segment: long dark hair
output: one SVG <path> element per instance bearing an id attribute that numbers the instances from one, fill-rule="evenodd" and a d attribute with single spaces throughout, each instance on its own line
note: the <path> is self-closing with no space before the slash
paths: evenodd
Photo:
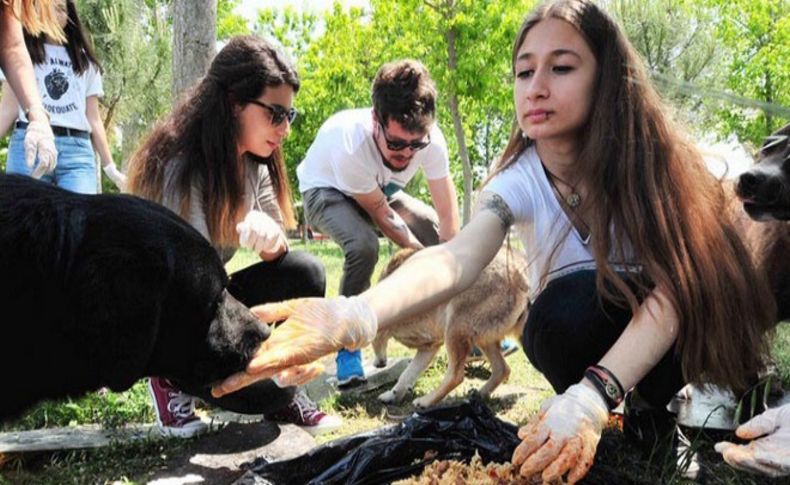
<path id="1" fill-rule="evenodd" d="M 66 43 L 64 44 L 72 64 L 72 69 L 78 74 L 82 74 L 89 68 L 91 63 L 101 72 L 102 68 L 95 54 L 91 43 L 85 32 L 77 12 L 76 6 L 73 0 L 66 0 L 67 12 L 67 24 L 63 30 L 66 37 Z M 41 64 L 46 62 L 45 49 L 44 45 L 46 40 L 44 35 L 31 35 L 25 28 L 24 37 L 27 49 L 34 64 Z"/>
<path id="2" fill-rule="evenodd" d="M 588 205 L 585 213 L 590 223 L 593 251 L 598 270 L 597 286 L 602 297 L 628 305 L 635 313 L 639 305 L 635 295 L 607 261 L 613 251 L 622 256 L 624 240 L 631 243 L 651 281 L 668 292 L 680 322 L 677 347 L 687 381 L 707 380 L 741 390 L 763 365 L 767 349 L 767 333 L 775 321 L 775 306 L 765 279 L 759 276 L 732 221 L 726 217 L 727 200 L 721 182 L 709 173 L 698 150 L 670 120 L 637 54 L 616 23 L 590 0 L 555 0 L 541 4 L 525 19 L 513 46 L 513 64 L 529 29 L 545 18 L 558 18 L 574 26 L 586 40 L 597 60 L 598 70 L 590 117 L 580 132 L 580 151 L 576 166 L 589 185 Z M 532 143 L 515 124 L 503 155 L 494 166 L 489 179 L 514 163 Z"/>
<path id="3" fill-rule="evenodd" d="M 206 219 L 211 240 L 216 244 L 235 247 L 238 241 L 235 228 L 244 198 L 245 165 L 237 152 L 237 142 L 240 128 L 233 107 L 262 95 L 266 88 L 287 85 L 298 91 L 300 84 L 295 69 L 279 49 L 267 41 L 255 36 L 240 36 L 234 38 L 215 56 L 206 75 L 182 100 L 172 113 L 157 125 L 130 160 L 128 190 L 147 199 L 162 202 L 165 190 L 175 189 L 181 194 L 180 209 L 182 216 L 188 213 L 192 185 L 198 183 L 203 189 L 203 198 L 200 202 L 205 209 Z M 278 147 L 269 158 L 260 159 L 268 167 L 285 225 L 289 228 L 296 226 L 282 152 Z M 176 163 L 172 185 L 164 188 L 165 166 Z"/>

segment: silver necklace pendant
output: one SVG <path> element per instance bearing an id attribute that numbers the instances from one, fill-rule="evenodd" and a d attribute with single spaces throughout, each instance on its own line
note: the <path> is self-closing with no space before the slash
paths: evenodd
<path id="1" fill-rule="evenodd" d="M 581 198 L 580 194 L 574 191 L 565 198 L 566 203 L 567 203 L 570 208 L 575 209 L 579 206 L 581 202 Z"/>

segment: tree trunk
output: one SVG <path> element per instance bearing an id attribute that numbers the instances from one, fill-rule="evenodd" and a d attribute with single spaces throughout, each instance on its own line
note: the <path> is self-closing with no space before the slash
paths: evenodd
<path id="1" fill-rule="evenodd" d="M 217 0 L 173 0 L 173 60 L 172 83 L 172 99 L 173 105 L 177 104 L 180 96 L 200 79 L 206 72 L 215 53 L 216 33 Z"/>
<path id="2" fill-rule="evenodd" d="M 449 108 L 453 119 L 453 123 L 460 157 L 462 162 L 463 170 L 464 187 L 463 194 L 462 222 L 464 225 L 470 220 L 473 176 L 460 112 L 458 98 L 453 86 L 448 97 Z M 457 64 L 456 39 L 456 31 L 451 27 L 445 34 L 448 48 L 448 65 L 451 79 L 455 80 L 455 72 Z"/>

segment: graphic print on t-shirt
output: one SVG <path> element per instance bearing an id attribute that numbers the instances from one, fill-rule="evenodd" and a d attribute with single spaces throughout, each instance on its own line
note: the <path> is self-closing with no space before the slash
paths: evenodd
<path id="1" fill-rule="evenodd" d="M 46 75 L 44 81 L 47 92 L 50 98 L 54 100 L 59 100 L 63 94 L 64 94 L 68 91 L 69 85 L 68 80 L 65 75 L 61 70 L 55 68 Z"/>
<path id="2" fill-rule="evenodd" d="M 73 112 L 79 109 L 78 105 L 74 102 L 69 102 L 69 99 L 74 97 L 67 95 L 71 86 L 69 74 L 72 69 L 72 64 L 69 59 L 60 58 L 53 56 L 49 56 L 46 68 L 50 70 L 44 75 L 44 86 L 46 93 L 43 93 L 43 103 L 46 110 L 52 115 L 60 115 Z M 60 100 L 63 98 L 61 102 L 66 104 L 54 103 Z"/>

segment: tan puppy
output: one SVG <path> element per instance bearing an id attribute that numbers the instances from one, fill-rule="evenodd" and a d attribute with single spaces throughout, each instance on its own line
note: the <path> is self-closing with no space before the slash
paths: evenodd
<path id="1" fill-rule="evenodd" d="M 394 338 L 407 347 L 417 349 L 416 354 L 393 388 L 377 397 L 384 403 L 400 402 L 412 388 L 417 379 L 433 360 L 441 345 L 445 343 L 448 356 L 448 370 L 438 388 L 426 396 L 414 400 L 413 404 L 419 408 L 428 407 L 440 401 L 463 381 L 465 360 L 475 345 L 481 349 L 491 365 L 491 376 L 479 392 L 486 398 L 494 389 L 508 378 L 510 371 L 500 350 L 500 342 L 510 334 L 520 340 L 526 319 L 527 288 L 526 271 L 527 261 L 520 251 L 503 247 L 473 285 L 447 302 L 418 316 L 395 323 L 385 331 L 380 331 L 372 344 L 376 355 L 375 365 L 381 367 L 387 364 L 386 348 L 389 338 Z M 414 249 L 403 249 L 394 255 L 381 275 L 382 279 L 389 275 L 414 253 Z"/>

